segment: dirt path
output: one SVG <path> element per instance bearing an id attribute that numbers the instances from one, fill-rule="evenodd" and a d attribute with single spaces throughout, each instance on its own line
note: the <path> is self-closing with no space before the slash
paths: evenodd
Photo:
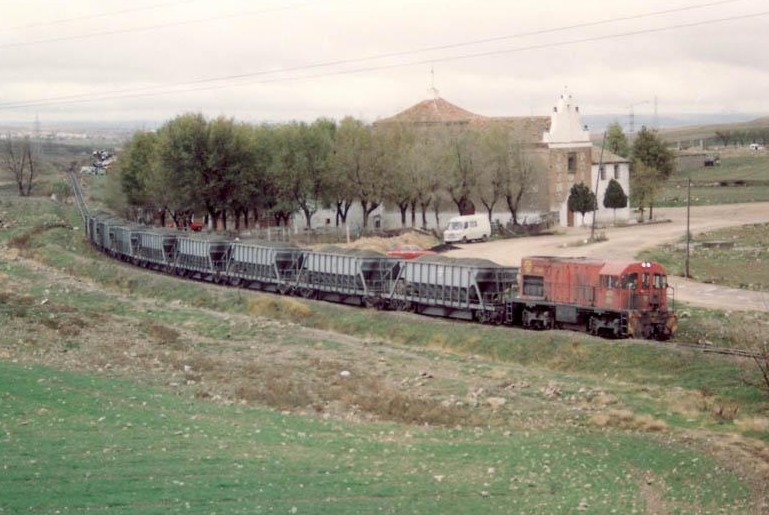
<path id="1" fill-rule="evenodd" d="M 570 228 L 557 235 L 469 244 L 446 254 L 455 257 L 484 257 L 505 265 L 518 265 L 522 257 L 529 255 L 575 256 L 597 257 L 615 259 L 632 259 L 642 250 L 677 241 L 686 234 L 686 208 L 660 208 L 655 211 L 655 218 L 666 222 L 641 224 L 624 227 L 613 227 L 601 230 L 607 235 L 607 241 L 588 245 L 578 245 L 581 240 L 586 240 L 590 235 L 590 228 Z M 676 292 L 676 299 L 699 306 L 724 310 L 769 311 L 769 294 L 694 282 L 680 277 L 671 277 L 670 281 Z M 769 203 L 749 203 L 728 205 L 691 207 L 689 224 L 692 233 L 696 234 L 722 228 L 757 223 L 769 222 Z"/>

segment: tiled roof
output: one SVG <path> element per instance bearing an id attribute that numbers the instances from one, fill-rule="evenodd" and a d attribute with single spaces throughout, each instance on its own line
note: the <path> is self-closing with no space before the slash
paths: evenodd
<path id="1" fill-rule="evenodd" d="M 629 159 L 619 156 L 615 154 L 604 148 L 603 151 L 603 155 L 601 155 L 601 147 L 595 145 L 591 147 L 591 158 L 593 164 L 598 164 L 602 159 L 603 163 L 630 163 Z"/>
<path id="2" fill-rule="evenodd" d="M 405 110 L 398 113 L 391 117 L 375 122 L 375 125 L 385 123 L 398 123 L 437 124 L 469 123 L 486 117 L 470 112 L 455 105 L 439 97 L 432 99 L 424 100 Z"/>
<path id="3" fill-rule="evenodd" d="M 491 124 L 499 123 L 507 125 L 520 135 L 521 140 L 531 144 L 538 144 L 542 142 L 542 134 L 550 128 L 550 117 L 545 116 L 533 117 L 488 117 L 476 114 L 459 107 L 439 97 L 438 98 L 425 100 L 390 117 L 374 122 L 374 126 L 389 123 L 400 123 L 424 125 L 468 125 L 482 127 Z"/>

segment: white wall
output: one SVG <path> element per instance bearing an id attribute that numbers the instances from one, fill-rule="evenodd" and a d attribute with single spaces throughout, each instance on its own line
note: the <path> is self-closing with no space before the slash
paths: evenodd
<path id="1" fill-rule="evenodd" d="M 615 177 L 615 164 L 618 168 L 618 177 L 616 177 L 626 195 L 630 196 L 629 163 L 625 162 L 619 163 L 604 163 L 605 171 L 605 179 L 601 181 L 600 177 L 598 164 L 593 164 L 591 170 L 591 182 L 590 187 L 591 191 L 596 191 L 596 181 L 598 177 L 597 199 L 596 224 L 601 225 L 611 225 L 615 223 L 627 223 L 630 219 L 630 207 L 617 209 L 615 218 L 615 210 L 611 209 L 605 208 L 603 204 L 606 189 L 611 179 Z M 592 226 L 593 222 L 593 213 L 586 213 L 583 222 L 581 213 L 574 213 L 574 227 L 584 226 Z M 567 220 L 567 199 L 561 207 L 560 218 L 561 226 L 566 226 Z"/>

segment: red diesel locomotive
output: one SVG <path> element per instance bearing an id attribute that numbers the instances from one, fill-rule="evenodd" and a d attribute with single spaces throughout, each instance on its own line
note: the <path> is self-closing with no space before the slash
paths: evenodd
<path id="1" fill-rule="evenodd" d="M 655 262 L 627 261 L 609 261 L 588 258 L 535 256 L 522 259 L 519 276 L 518 316 L 523 327 L 542 328 L 562 327 L 588 331 L 592 334 L 608 337 L 621 338 L 626 337 L 668 339 L 676 332 L 677 319 L 673 310 L 669 308 L 667 275 L 663 266 Z"/>

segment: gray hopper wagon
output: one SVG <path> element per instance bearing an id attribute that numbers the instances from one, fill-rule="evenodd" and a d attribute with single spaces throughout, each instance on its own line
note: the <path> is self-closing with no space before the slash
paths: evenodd
<path id="1" fill-rule="evenodd" d="M 96 245 L 109 253 L 113 248 L 110 229 L 114 224 L 115 226 L 118 222 L 108 217 L 101 218 L 98 218 L 95 223 L 96 227 L 95 236 L 95 243 Z"/>
<path id="2" fill-rule="evenodd" d="M 513 296 L 517 290 L 517 278 L 518 268 L 502 266 L 486 259 L 451 258 L 440 256 L 425 256 L 404 262 L 390 293 L 390 304 L 395 310 L 414 311 L 422 314 L 498 323 L 503 321 L 505 313 L 505 301 Z"/>
<path id="3" fill-rule="evenodd" d="M 302 263 L 305 251 L 289 243 L 287 242 L 236 242 L 232 243 L 228 267 L 228 275 L 234 283 L 269 291 L 278 291 L 285 294 L 289 292 L 295 281 Z"/>
<path id="4" fill-rule="evenodd" d="M 135 250 L 135 255 L 136 264 L 147 267 L 157 268 L 162 267 L 170 270 L 175 265 L 176 257 L 177 234 L 169 232 L 160 232 L 138 231 L 134 234 L 137 236 L 138 244 Z"/>
<path id="5" fill-rule="evenodd" d="M 225 240 L 181 237 L 177 239 L 176 252 L 176 263 L 177 269 L 183 269 L 186 277 L 192 277 L 204 280 L 213 280 L 218 282 L 222 273 L 226 271 L 231 246 L 231 242 Z"/>
<path id="6" fill-rule="evenodd" d="M 100 248 L 103 248 L 104 242 L 104 236 L 107 222 L 112 219 L 112 215 L 104 212 L 100 212 L 88 217 L 85 226 L 87 239 L 91 244 Z"/>
<path id="7" fill-rule="evenodd" d="M 133 228 L 125 225 L 110 226 L 113 254 L 122 260 L 126 260 L 135 254 L 135 244 L 138 243 L 138 239 L 132 239 L 132 235 L 137 231 Z"/>
<path id="8" fill-rule="evenodd" d="M 307 298 L 317 298 L 334 302 L 372 306 L 380 306 L 392 280 L 398 272 L 400 261 L 375 252 L 352 249 L 331 248 L 318 252 L 312 252 L 305 255 L 302 267 L 297 282 L 298 293 Z"/>

